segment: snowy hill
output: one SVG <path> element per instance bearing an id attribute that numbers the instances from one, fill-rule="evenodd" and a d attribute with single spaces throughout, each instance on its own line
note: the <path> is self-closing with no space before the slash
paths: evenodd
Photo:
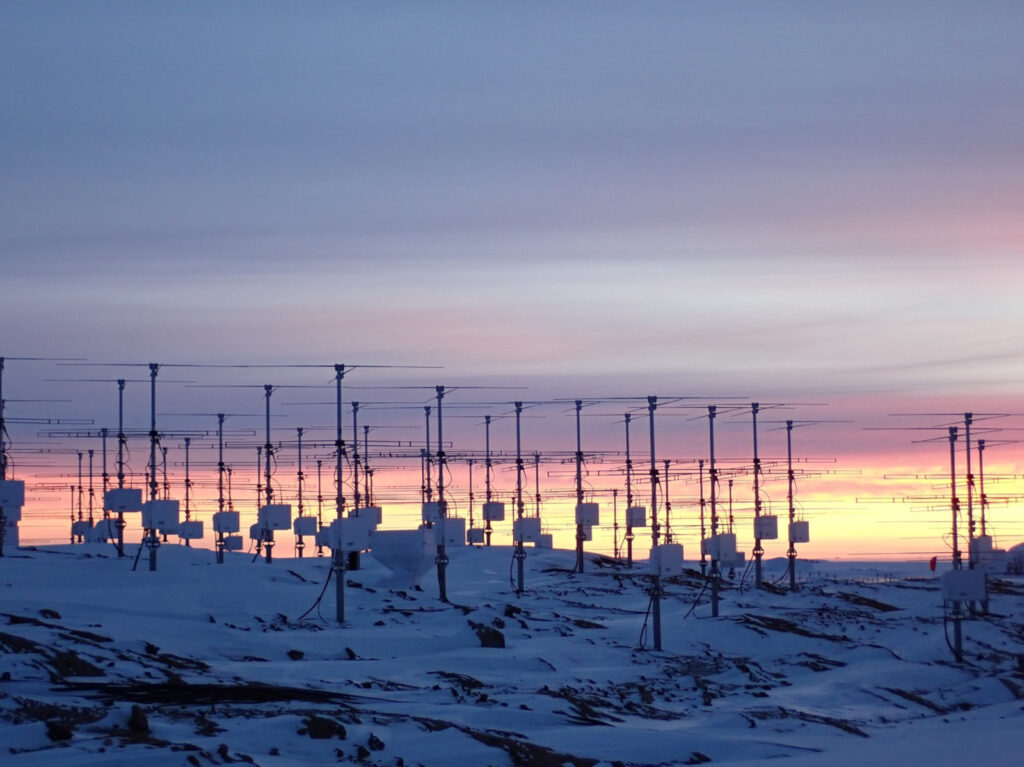
<path id="1" fill-rule="evenodd" d="M 940 585 L 923 564 L 815 563 L 799 592 L 760 591 L 726 580 L 720 618 L 712 618 L 697 569 L 665 585 L 662 653 L 639 648 L 648 605 L 646 570 L 588 556 L 588 572 L 573 574 L 574 552 L 528 550 L 525 595 L 516 597 L 510 583 L 510 548 L 462 548 L 450 553 L 448 604 L 440 603 L 433 571 L 414 589 L 389 586 L 389 572 L 367 555 L 360 570 L 347 572 L 347 625 L 334 624 L 333 587 L 303 620 L 325 587 L 328 559 L 278 559 L 271 565 L 237 553 L 218 566 L 211 551 L 164 545 L 156 573 L 117 557 L 109 545 L 10 551 L 0 562 L 0 745 L 4 765 L 203 765 L 246 762 L 262 765 L 591 765 L 750 764 L 773 758 L 792 765 L 1016 763 L 1024 718 L 1024 578 L 995 581 L 988 614 L 964 622 L 966 662 L 957 666 L 946 643 Z M 777 579 L 784 564 L 769 561 L 766 571 Z"/>

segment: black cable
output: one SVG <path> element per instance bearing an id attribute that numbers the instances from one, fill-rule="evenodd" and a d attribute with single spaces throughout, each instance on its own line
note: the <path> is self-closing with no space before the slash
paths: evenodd
<path id="1" fill-rule="evenodd" d="M 706 579 L 702 588 L 696 599 L 691 606 L 689 610 L 683 617 L 684 620 L 692 614 L 694 613 L 696 607 L 699 603 L 701 598 L 704 594 L 711 579 Z"/>
<path id="2" fill-rule="evenodd" d="M 300 616 L 295 620 L 298 622 L 303 620 L 315 609 L 319 612 L 319 606 L 325 594 L 332 577 L 334 568 L 333 566 L 328 568 L 328 574 L 324 584 L 323 588 L 314 603 Z M 321 614 L 320 617 L 326 623 Z"/>
<path id="3" fill-rule="evenodd" d="M 743 585 L 752 565 L 755 560 L 751 559 L 747 563 L 746 567 L 743 572 L 739 584 L 739 593 L 743 593 Z"/>
<path id="4" fill-rule="evenodd" d="M 638 640 L 638 645 L 641 650 L 646 650 L 646 637 L 648 622 L 651 612 L 654 600 L 654 597 L 652 593 L 646 612 L 644 620 Z"/>

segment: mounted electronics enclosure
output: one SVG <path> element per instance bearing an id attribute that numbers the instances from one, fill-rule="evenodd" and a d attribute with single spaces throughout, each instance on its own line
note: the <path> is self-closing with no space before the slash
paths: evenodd
<path id="1" fill-rule="evenodd" d="M 504 521 L 505 515 L 505 504 L 502 502 L 487 502 L 483 504 L 482 512 L 484 521 L 497 522 Z"/>
<path id="2" fill-rule="evenodd" d="M 649 564 L 650 572 L 661 577 L 673 577 L 683 574 L 683 544 L 662 544 L 651 549 Z"/>
<path id="3" fill-rule="evenodd" d="M 645 507 L 635 506 L 626 509 L 626 524 L 630 527 L 647 527 L 647 513 Z"/>
<path id="4" fill-rule="evenodd" d="M 599 526 L 599 504 L 595 503 L 581 503 L 576 506 L 575 514 L 576 520 L 576 524 L 586 527 Z"/>
<path id="5" fill-rule="evenodd" d="M 135 512 L 141 511 L 143 502 L 142 497 L 142 490 L 135 488 L 114 488 L 105 492 L 104 503 L 106 510 L 120 513 Z"/>
<path id="6" fill-rule="evenodd" d="M 291 506 L 287 504 L 272 504 L 263 506 L 259 510 L 258 519 L 261 526 L 272 531 L 278 530 L 285 531 L 291 529 Z"/>
<path id="7" fill-rule="evenodd" d="M 778 518 L 774 515 L 765 515 L 754 519 L 754 536 L 756 539 L 769 540 L 776 540 L 778 537 Z"/>

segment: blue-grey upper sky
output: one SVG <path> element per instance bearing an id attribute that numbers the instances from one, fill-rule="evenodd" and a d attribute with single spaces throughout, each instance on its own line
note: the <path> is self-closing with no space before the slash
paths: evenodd
<path id="1" fill-rule="evenodd" d="M 1024 189 L 1024 4 L 1010 2 L 576 3 L 58 3 L 5 1 L 0 14 L 0 246 L 5 286 L 0 311 L 6 353 L 80 353 L 90 357 L 314 360 L 369 356 L 373 361 L 442 361 L 458 373 L 570 376 L 614 369 L 714 381 L 738 377 L 781 389 L 999 384 L 1020 372 L 1021 206 Z M 963 358 L 985 360 L 965 370 Z"/>

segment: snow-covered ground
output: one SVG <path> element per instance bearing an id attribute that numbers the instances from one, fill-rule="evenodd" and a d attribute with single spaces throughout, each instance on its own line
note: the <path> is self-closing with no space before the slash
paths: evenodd
<path id="1" fill-rule="evenodd" d="M 575 552 L 528 549 L 525 594 L 517 598 L 510 583 L 510 548 L 462 548 L 450 553 L 448 604 L 440 603 L 433 571 L 422 579 L 422 589 L 394 586 L 386 569 L 366 555 L 359 570 L 346 572 L 347 624 L 336 625 L 333 583 L 307 618 L 300 619 L 324 590 L 328 558 L 258 560 L 235 553 L 219 566 L 210 551 L 163 545 L 157 572 L 148 572 L 144 554 L 136 572 L 107 545 L 8 551 L 0 563 L 0 759 L 3 765 L 207 765 L 242 761 L 265 765 L 588 765 L 753 764 L 776 758 L 791 766 L 1016 764 L 1024 743 L 1024 579 L 1006 577 L 995 582 L 988 614 L 964 621 L 965 663 L 955 664 L 947 644 L 939 583 L 924 564 L 803 562 L 800 592 L 757 591 L 727 579 L 718 619 L 713 617 L 695 562 L 684 576 L 665 585 L 662 652 L 640 646 L 649 601 L 645 568 L 588 556 L 586 573 L 572 574 Z M 782 575 L 783 561 L 765 564 L 773 580 Z"/>

